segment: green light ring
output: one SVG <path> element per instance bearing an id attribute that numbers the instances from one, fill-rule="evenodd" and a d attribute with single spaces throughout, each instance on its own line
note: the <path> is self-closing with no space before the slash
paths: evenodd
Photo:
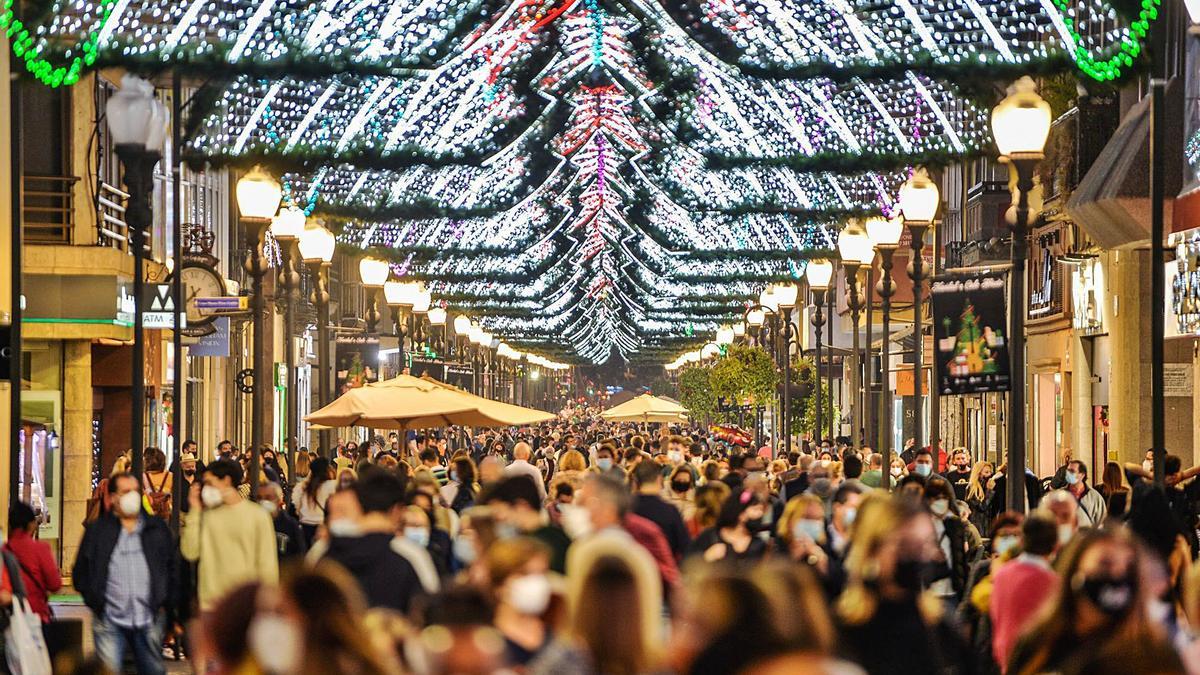
<path id="1" fill-rule="evenodd" d="M 81 48 L 82 54 L 73 58 L 68 66 L 55 66 L 47 59 L 40 57 L 40 50 L 34 48 L 34 38 L 20 20 L 16 18 L 13 9 L 14 0 L 4 0 L 4 12 L 0 16 L 0 27 L 10 39 L 14 54 L 23 61 L 26 69 L 45 85 L 57 88 L 65 84 L 69 86 L 78 82 L 84 66 L 90 66 L 95 63 L 99 47 L 98 36 L 109 19 L 116 0 L 101 0 L 101 19 L 96 30 L 90 33 Z"/>
<path id="2" fill-rule="evenodd" d="M 1055 4 L 1063 14 L 1063 20 L 1071 35 L 1074 45 L 1073 57 L 1079 69 L 1097 81 L 1109 81 L 1119 79 L 1123 68 L 1132 66 L 1135 59 L 1141 54 L 1142 46 L 1140 39 L 1148 35 L 1151 23 L 1157 18 L 1161 0 L 1141 0 L 1141 9 L 1136 20 L 1129 27 L 1128 31 L 1131 36 L 1122 39 L 1116 53 L 1105 59 L 1098 59 L 1090 54 L 1082 44 L 1083 37 L 1074 29 L 1074 21 L 1068 14 L 1068 0 L 1054 0 Z"/>

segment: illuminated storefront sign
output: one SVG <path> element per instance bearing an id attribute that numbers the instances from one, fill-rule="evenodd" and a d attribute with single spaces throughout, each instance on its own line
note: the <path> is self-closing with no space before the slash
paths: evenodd
<path id="1" fill-rule="evenodd" d="M 1079 261 L 1063 261 L 1071 279 L 1072 327 L 1079 335 L 1092 336 L 1107 333 L 1105 310 L 1106 286 L 1103 263 L 1097 258 L 1087 258 Z"/>

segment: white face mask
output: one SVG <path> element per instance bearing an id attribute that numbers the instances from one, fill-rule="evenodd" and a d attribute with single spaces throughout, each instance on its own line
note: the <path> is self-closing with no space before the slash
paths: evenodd
<path id="1" fill-rule="evenodd" d="M 201 500 L 206 508 L 216 508 L 222 505 L 224 501 L 221 489 L 210 485 L 205 485 L 201 491 Z"/>
<path id="2" fill-rule="evenodd" d="M 461 536 L 455 539 L 452 546 L 454 555 L 456 559 L 465 565 L 469 565 L 474 563 L 478 556 L 474 542 L 466 537 Z"/>
<path id="3" fill-rule="evenodd" d="M 359 526 L 353 519 L 332 519 L 328 524 L 328 530 L 330 535 L 336 537 L 351 537 L 359 535 L 362 532 Z"/>
<path id="4" fill-rule="evenodd" d="M 262 508 L 271 516 L 274 517 L 278 511 L 278 507 L 276 503 L 272 501 L 268 500 L 260 500 L 259 503 Z"/>
<path id="5" fill-rule="evenodd" d="M 131 491 L 124 494 L 119 498 L 118 503 L 121 513 L 127 516 L 136 516 L 142 505 L 141 494 L 135 491 Z"/>
<path id="6" fill-rule="evenodd" d="M 590 513 L 585 508 L 575 505 L 565 504 L 558 506 L 562 517 L 561 522 L 564 531 L 573 539 L 580 539 L 589 535 L 593 529 Z"/>
<path id="7" fill-rule="evenodd" d="M 681 462 L 682 458 L 682 453 L 678 451 L 668 451 L 668 457 L 669 461 L 673 463 L 677 463 Z"/>
<path id="8" fill-rule="evenodd" d="M 996 538 L 993 548 L 996 553 L 1002 555 L 1010 551 L 1020 544 L 1020 538 L 1014 535 L 1007 535 Z"/>
<path id="9" fill-rule="evenodd" d="M 531 574 L 517 577 L 510 581 L 506 599 L 509 604 L 520 613 L 533 616 L 542 614 L 548 606 L 552 591 L 549 581 L 544 574 Z"/>
<path id="10" fill-rule="evenodd" d="M 939 517 L 945 516 L 949 510 L 949 501 L 945 499 L 938 499 L 930 502 L 930 509 L 933 514 Z"/>
<path id="11" fill-rule="evenodd" d="M 1060 546 L 1065 546 L 1072 539 L 1075 532 L 1074 528 L 1068 524 L 1060 524 L 1057 528 L 1057 538 Z"/>
<path id="12" fill-rule="evenodd" d="M 301 629 L 294 622 L 277 614 L 259 614 L 253 620 L 248 630 L 247 639 L 250 651 L 258 665 L 267 673 L 274 675 L 288 675 L 299 672 L 303 649 Z"/>

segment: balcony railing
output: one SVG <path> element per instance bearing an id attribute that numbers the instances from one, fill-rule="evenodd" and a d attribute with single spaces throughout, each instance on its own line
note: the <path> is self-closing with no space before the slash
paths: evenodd
<path id="1" fill-rule="evenodd" d="M 128 250 L 128 237 L 129 233 L 125 215 L 126 211 L 124 204 L 130 194 L 102 181 L 99 184 L 98 205 L 97 240 L 98 245 Z"/>
<path id="2" fill-rule="evenodd" d="M 33 243 L 69 244 L 74 223 L 74 211 L 73 188 L 79 177 L 24 175 L 22 195 L 22 223 L 24 240 Z"/>

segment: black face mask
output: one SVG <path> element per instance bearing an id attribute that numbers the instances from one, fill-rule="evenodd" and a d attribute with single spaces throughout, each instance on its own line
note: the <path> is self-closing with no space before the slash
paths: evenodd
<path id="1" fill-rule="evenodd" d="M 893 579 L 894 583 L 904 590 L 916 594 L 933 582 L 948 575 L 947 566 L 918 559 L 911 559 L 905 558 L 897 560 L 895 567 Z"/>
<path id="2" fill-rule="evenodd" d="M 689 490 L 691 486 L 691 482 L 681 481 L 673 481 L 671 484 L 672 490 L 677 493 L 685 493 Z"/>
<path id="3" fill-rule="evenodd" d="M 1126 575 L 1117 577 L 1099 576 L 1085 578 L 1076 583 L 1076 588 L 1092 604 L 1111 618 L 1118 619 L 1126 615 L 1133 605 L 1136 597 L 1136 586 L 1132 575 Z"/>

